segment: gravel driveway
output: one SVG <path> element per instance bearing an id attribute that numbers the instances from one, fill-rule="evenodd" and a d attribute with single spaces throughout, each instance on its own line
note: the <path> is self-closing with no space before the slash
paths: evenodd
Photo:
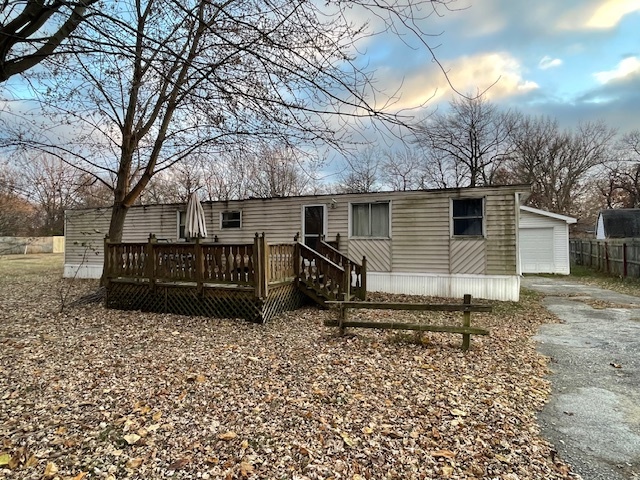
<path id="1" fill-rule="evenodd" d="M 524 277 L 522 287 L 545 293 L 545 307 L 560 318 L 563 323 L 543 325 L 535 338 L 539 343 L 539 351 L 551 358 L 552 395 L 548 404 L 538 416 L 543 435 L 555 445 L 559 454 L 573 466 L 574 471 L 587 480 L 640 479 L 640 357 L 640 298 L 554 278 Z"/>

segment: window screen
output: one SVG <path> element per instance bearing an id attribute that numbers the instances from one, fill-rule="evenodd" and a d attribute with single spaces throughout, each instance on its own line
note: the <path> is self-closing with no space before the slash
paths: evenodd
<path id="1" fill-rule="evenodd" d="M 483 236 L 483 198 L 472 198 L 470 199 L 453 199 L 453 236 Z"/>
<path id="2" fill-rule="evenodd" d="M 221 214 L 221 229 L 240 228 L 241 226 L 241 211 L 226 211 Z"/>

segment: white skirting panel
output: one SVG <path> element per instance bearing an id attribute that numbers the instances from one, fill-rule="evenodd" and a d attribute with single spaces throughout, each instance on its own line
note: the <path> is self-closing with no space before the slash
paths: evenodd
<path id="1" fill-rule="evenodd" d="M 78 265 L 64 264 L 63 278 L 70 278 L 93 279 L 97 279 L 101 278 L 103 270 L 103 265 Z"/>
<path id="2" fill-rule="evenodd" d="M 458 298 L 468 294 L 479 298 L 504 301 L 518 301 L 520 289 L 520 275 L 503 275 L 435 274 L 387 272 L 367 272 L 367 290 L 401 294 L 435 296 Z"/>

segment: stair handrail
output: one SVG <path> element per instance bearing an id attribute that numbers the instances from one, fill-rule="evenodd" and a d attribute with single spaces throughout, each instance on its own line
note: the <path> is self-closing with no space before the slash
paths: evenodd
<path id="1" fill-rule="evenodd" d="M 327 250 L 340 259 L 342 265 L 349 265 L 348 269 L 354 268 L 356 282 L 350 281 L 350 290 L 352 290 L 356 293 L 357 297 L 363 300 L 366 298 L 366 259 L 363 257 L 362 263 L 355 261 L 340 251 L 324 241 L 324 236 L 319 236 L 319 244 L 323 250 Z M 322 255 L 326 257 L 325 253 L 319 249 L 318 252 Z"/>

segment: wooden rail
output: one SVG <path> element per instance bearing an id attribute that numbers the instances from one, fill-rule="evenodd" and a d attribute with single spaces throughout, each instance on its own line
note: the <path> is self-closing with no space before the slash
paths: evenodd
<path id="1" fill-rule="evenodd" d="M 328 243 L 321 237 L 318 243 L 317 251 L 335 264 L 342 266 L 348 272 L 349 280 L 350 293 L 361 300 L 365 300 L 366 296 L 366 257 L 362 257 L 362 264 L 360 265 L 348 257 Z"/>
<path id="2" fill-rule="evenodd" d="M 489 305 L 475 305 L 471 303 L 471 295 L 466 294 L 462 304 L 435 304 L 413 303 L 391 303 L 338 301 L 326 302 L 337 306 L 339 310 L 339 318 L 335 320 L 328 320 L 324 322 L 325 326 L 339 327 L 341 336 L 345 334 L 345 328 L 369 328 L 399 330 L 428 331 L 463 334 L 462 351 L 469 351 L 471 335 L 489 335 L 489 330 L 471 327 L 471 312 L 491 312 L 493 308 Z M 447 325 L 434 325 L 418 323 L 384 322 L 348 320 L 348 309 L 368 309 L 422 311 L 463 311 L 463 326 Z"/>
<path id="3" fill-rule="evenodd" d="M 266 243 L 264 234 L 260 237 L 257 233 L 253 243 L 243 244 L 201 243 L 199 239 L 192 243 L 158 243 L 152 234 L 146 243 L 113 243 L 105 238 L 104 279 L 107 285 L 112 280 L 147 283 L 152 287 L 160 282 L 195 283 L 201 293 L 204 284 L 224 284 L 254 287 L 257 298 L 266 298 L 269 284 L 293 280 L 295 267 L 294 244 L 282 244 L 270 245 Z"/>
<path id="4" fill-rule="evenodd" d="M 297 268 L 296 273 L 298 280 L 311 290 L 317 293 L 325 299 L 332 300 L 339 300 L 349 296 L 349 283 L 345 269 L 341 266 L 336 264 L 319 253 L 302 243 L 296 243 Z"/>

